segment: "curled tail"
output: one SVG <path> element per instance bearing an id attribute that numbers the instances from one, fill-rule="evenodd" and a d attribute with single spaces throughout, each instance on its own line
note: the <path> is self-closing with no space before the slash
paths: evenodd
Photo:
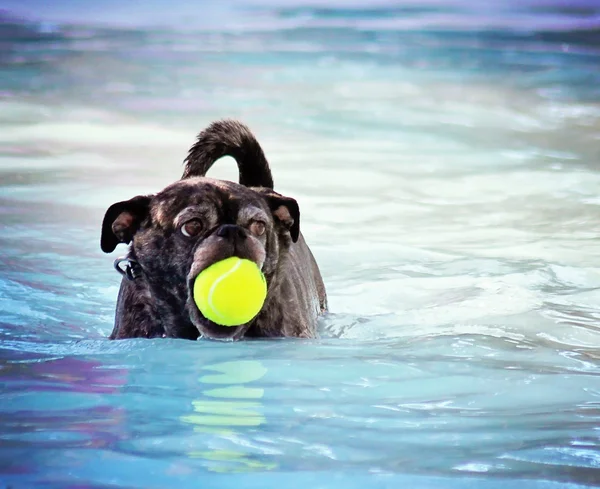
<path id="1" fill-rule="evenodd" d="M 245 186 L 273 188 L 274 184 L 270 168 L 262 149 L 256 139 L 247 126 L 237 121 L 231 120 L 220 120 L 212 123 L 198 135 L 196 143 L 190 148 L 188 155 L 184 161 L 185 167 L 182 178 L 205 176 L 216 160 L 224 156 L 231 156 L 236 160 L 239 172 L 239 183 Z"/>

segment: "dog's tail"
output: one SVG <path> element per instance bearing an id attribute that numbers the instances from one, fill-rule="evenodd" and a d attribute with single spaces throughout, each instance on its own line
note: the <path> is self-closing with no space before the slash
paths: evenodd
<path id="1" fill-rule="evenodd" d="M 245 186 L 273 188 L 274 184 L 270 168 L 262 149 L 256 139 L 247 126 L 237 121 L 231 120 L 221 120 L 212 123 L 198 135 L 196 143 L 190 149 L 188 155 L 184 161 L 185 167 L 182 178 L 205 176 L 216 160 L 224 156 L 231 156 L 236 160 L 239 172 L 239 183 Z"/>

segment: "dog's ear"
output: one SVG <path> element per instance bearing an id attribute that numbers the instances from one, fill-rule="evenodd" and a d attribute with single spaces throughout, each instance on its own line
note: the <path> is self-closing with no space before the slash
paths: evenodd
<path id="1" fill-rule="evenodd" d="M 263 188 L 257 189 L 267 202 L 270 208 L 272 214 L 276 221 L 289 231 L 291 238 L 294 243 L 298 240 L 300 232 L 300 213 L 297 201 L 292 198 L 287 197 L 277 193 L 270 189 Z"/>
<path id="2" fill-rule="evenodd" d="M 129 244 L 143 221 L 149 215 L 149 206 L 152 196 L 137 196 L 129 200 L 116 203 L 109 207 L 103 219 L 101 237 L 101 248 L 105 253 L 109 253 L 113 251 L 119 243 L 124 243 Z"/>

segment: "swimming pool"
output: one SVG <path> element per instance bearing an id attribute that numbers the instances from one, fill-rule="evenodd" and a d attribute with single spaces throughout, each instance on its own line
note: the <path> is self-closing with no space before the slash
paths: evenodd
<path id="1" fill-rule="evenodd" d="M 277 2 L 186 5 L 151 2 L 143 9 L 109 0 L 92 5 L 73 2 L 10 2 L 8 8 L 40 23 L 14 19 L 3 25 L 0 193 L 0 487 L 121 488 L 219 487 L 354 488 L 576 488 L 600 485 L 600 218 L 600 6 L 595 1 L 421 2 Z M 320 340 L 259 340 L 234 343 L 145 340 L 109 342 L 119 281 L 110 257 L 99 250 L 100 221 L 111 203 L 160 188 L 180 177 L 183 159 L 198 130 L 220 117 L 239 117 L 255 131 L 272 165 L 276 189 L 298 199 L 302 214 L 302 230 L 317 259 L 327 285 L 331 313 L 320 322 Z M 223 160 L 211 175 L 235 179 L 234 163 Z"/>

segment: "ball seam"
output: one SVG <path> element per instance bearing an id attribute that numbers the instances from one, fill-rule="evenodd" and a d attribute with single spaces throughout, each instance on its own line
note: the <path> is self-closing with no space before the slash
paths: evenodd
<path id="1" fill-rule="evenodd" d="M 236 264 L 227 272 L 218 277 L 212 285 L 209 291 L 208 295 L 208 299 L 207 301 L 209 306 L 213 311 L 219 318 L 221 320 L 225 322 L 225 318 L 224 317 L 215 306 L 213 303 L 213 296 L 217 286 L 222 281 L 237 270 L 241 265 L 242 261 L 238 258 Z"/>

